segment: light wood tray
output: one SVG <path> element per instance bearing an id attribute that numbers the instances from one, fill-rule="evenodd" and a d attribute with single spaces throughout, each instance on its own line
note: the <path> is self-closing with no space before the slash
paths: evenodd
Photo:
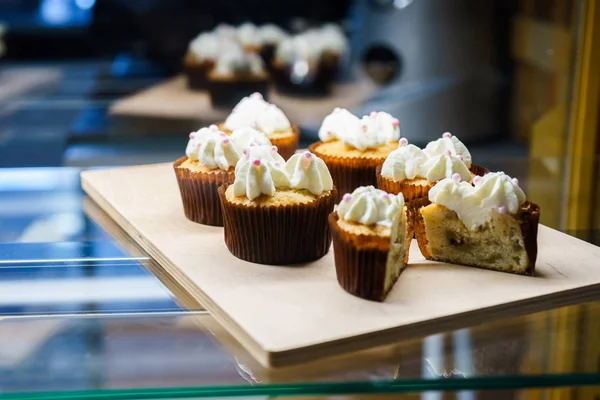
<path id="1" fill-rule="evenodd" d="M 156 119 L 161 118 L 175 120 L 193 120 L 199 123 L 212 123 L 223 121 L 229 113 L 228 109 L 213 109 L 207 91 L 193 91 L 187 88 L 185 78 L 179 76 L 117 101 L 110 108 L 109 112 L 112 116 L 147 118 Z M 367 80 L 349 83 L 335 84 L 331 96 L 319 98 L 300 98 L 281 95 L 274 90 L 269 91 L 269 100 L 281 107 L 291 121 L 302 127 L 318 128 L 324 117 L 336 107 L 352 108 L 358 106 L 375 92 L 375 86 Z"/>
<path id="2" fill-rule="evenodd" d="M 171 163 L 82 172 L 82 186 L 89 196 L 153 257 L 187 292 L 208 310 L 262 365 L 275 367 L 291 365 L 315 359 L 380 345 L 406 338 L 467 326 L 508 316 L 519 315 L 583 301 L 594 297 L 600 287 L 600 248 L 541 225 L 538 239 L 539 247 L 536 277 L 526 277 L 428 261 L 423 258 L 414 242 L 411 249 L 410 264 L 384 303 L 369 302 L 347 294 L 336 283 L 332 252 L 319 260 L 302 267 L 276 267 L 248 263 L 231 256 L 224 243 L 222 229 L 194 224 L 184 217 L 180 198 Z"/>

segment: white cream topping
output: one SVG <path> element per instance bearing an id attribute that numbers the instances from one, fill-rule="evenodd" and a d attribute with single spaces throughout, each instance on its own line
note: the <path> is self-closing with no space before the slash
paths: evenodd
<path id="1" fill-rule="evenodd" d="M 276 59 L 285 64 L 289 64 L 297 62 L 305 62 L 311 65 L 317 64 L 321 56 L 321 50 L 316 41 L 310 34 L 306 33 L 304 34 L 286 38 L 279 43 L 275 55 Z"/>
<path id="2" fill-rule="evenodd" d="M 216 59 L 219 53 L 220 49 L 220 43 L 219 39 L 216 35 L 209 33 L 202 33 L 191 41 L 189 46 L 189 50 L 195 57 L 197 59 L 201 61 L 208 60 L 212 60 Z"/>
<path id="3" fill-rule="evenodd" d="M 237 29 L 232 26 L 228 24 L 221 23 L 215 28 L 213 32 L 220 38 L 231 40 L 237 40 L 236 35 L 237 37 Z"/>
<path id="4" fill-rule="evenodd" d="M 189 160 L 197 161 L 201 165 L 212 170 L 218 168 L 226 171 L 237 164 L 242 154 L 241 149 L 234 144 L 233 140 L 224 133 L 219 131 L 216 125 L 212 125 L 207 128 L 202 128 L 198 131 L 190 134 L 190 139 L 186 148 L 186 154 Z"/>
<path id="5" fill-rule="evenodd" d="M 422 164 L 426 161 L 428 157 L 421 149 L 414 145 L 410 144 L 404 146 L 400 145 L 397 149 L 391 152 L 383 163 L 381 171 L 381 175 L 396 181 L 401 181 L 407 179 L 411 180 L 421 176 L 422 174 Z"/>
<path id="6" fill-rule="evenodd" d="M 398 218 L 399 214 L 404 207 L 404 199 L 402 194 L 395 195 L 387 193 L 372 186 L 364 186 L 356 189 L 350 194 L 345 194 L 337 208 L 337 212 L 340 219 L 365 225 L 378 225 L 391 226 L 394 220 Z"/>
<path id="7" fill-rule="evenodd" d="M 399 120 L 388 113 L 384 112 L 373 112 L 367 116 L 363 116 L 362 121 L 364 127 L 365 125 L 369 135 L 375 135 L 379 143 L 386 143 L 392 141 L 398 141 L 400 137 L 400 131 Z"/>
<path id="8" fill-rule="evenodd" d="M 332 113 L 325 117 L 319 130 L 318 135 L 320 140 L 324 142 L 340 139 L 346 131 L 354 129 L 360 128 L 360 119 L 346 109 L 342 108 L 335 108 Z"/>
<path id="9" fill-rule="evenodd" d="M 454 174 L 458 174 L 462 180 L 470 181 L 471 177 L 471 174 L 465 163 L 455 156 L 446 154 L 442 154 L 429 158 L 421 167 L 421 171 L 420 175 L 430 182 L 435 182 L 442 179 L 451 178 Z"/>
<path id="10" fill-rule="evenodd" d="M 261 45 L 261 41 L 259 31 L 257 27 L 253 23 L 247 22 L 237 28 L 236 36 L 239 42 L 244 46 L 252 47 L 256 47 Z"/>
<path id="11" fill-rule="evenodd" d="M 319 42 L 321 47 L 323 51 L 328 51 L 339 54 L 343 53 L 347 50 L 348 46 L 348 40 L 339 26 L 334 24 L 328 24 L 323 26 L 320 30 L 320 38 Z"/>
<path id="12" fill-rule="evenodd" d="M 490 221 L 494 213 L 505 213 L 516 214 L 522 204 L 527 200 L 516 179 L 512 179 L 503 172 L 488 173 L 483 177 L 477 177 L 473 179 L 474 186 L 465 181 L 459 181 L 458 176 L 440 181 L 429 192 L 429 200 L 456 212 L 458 216 L 468 229 L 473 230 Z"/>
<path id="13" fill-rule="evenodd" d="M 246 149 L 252 145 L 265 146 L 271 146 L 271 143 L 267 136 L 264 133 L 252 128 L 248 127 L 245 127 L 234 130 L 230 136 L 231 139 L 238 149 Z"/>
<path id="14" fill-rule="evenodd" d="M 319 195 L 326 191 L 331 191 L 333 188 L 333 181 L 329 171 L 324 161 L 308 151 L 302 154 L 296 154 L 291 157 L 286 164 L 285 168 L 290 180 L 290 187 L 293 189 L 305 189 L 315 195 Z"/>
<path id="15" fill-rule="evenodd" d="M 272 24 L 265 24 L 258 28 L 258 33 L 261 43 L 270 45 L 279 43 L 288 37 L 287 33 L 282 29 L 276 25 Z"/>
<path id="16" fill-rule="evenodd" d="M 424 150 L 430 157 L 446 153 L 446 151 L 450 151 L 452 155 L 463 157 L 463 161 L 468 168 L 471 168 L 472 158 L 470 153 L 466 147 L 457 137 L 452 135 L 449 133 L 444 133 L 443 137 L 435 141 L 428 143 Z"/>
<path id="17" fill-rule="evenodd" d="M 225 121 L 224 128 L 228 130 L 233 130 L 245 127 L 252 127 L 268 135 L 270 135 L 276 132 L 285 131 L 291 129 L 291 123 L 280 108 L 273 104 L 265 101 L 260 94 L 255 93 L 250 96 L 243 99 L 239 102 Z"/>
<path id="18" fill-rule="evenodd" d="M 266 146 L 254 146 L 246 149 L 244 155 L 235 167 L 234 196 L 246 196 L 250 201 L 264 194 L 273 196 L 277 189 L 284 189 L 307 190 L 316 195 L 320 195 L 325 191 L 333 190 L 333 182 L 330 174 L 324 162 L 313 154 L 309 152 L 292 156 L 286 163 L 277 152 L 276 147 Z"/>
<path id="19" fill-rule="evenodd" d="M 246 52 L 240 47 L 232 46 L 221 51 L 217 59 L 214 71 L 215 75 L 226 76 L 237 74 L 248 74 L 259 75 L 264 74 L 264 68 L 261 58 L 256 53 Z"/>

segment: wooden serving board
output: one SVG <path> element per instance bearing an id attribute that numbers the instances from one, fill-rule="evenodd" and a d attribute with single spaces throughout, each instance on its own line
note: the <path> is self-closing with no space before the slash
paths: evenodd
<path id="1" fill-rule="evenodd" d="M 540 226 L 538 239 L 539 251 L 535 278 L 427 261 L 423 258 L 415 242 L 411 248 L 410 263 L 384 303 L 370 302 L 351 296 L 339 287 L 336 280 L 332 252 L 315 262 L 302 266 L 282 267 L 253 264 L 238 259 L 231 255 L 223 243 L 223 228 L 204 226 L 190 222 L 184 217 L 179 193 L 171 163 L 82 172 L 82 186 L 89 196 L 153 257 L 186 291 L 209 311 L 264 366 L 279 367 L 385 344 L 405 338 L 473 325 L 481 322 L 553 308 L 594 298 L 600 288 L 600 248 L 546 227 Z"/>
<path id="2" fill-rule="evenodd" d="M 178 76 L 115 102 L 110 108 L 109 113 L 114 116 L 158 119 L 162 118 L 174 120 L 193 120 L 199 123 L 212 123 L 223 121 L 229 113 L 229 109 L 214 109 L 211 105 L 210 99 L 207 91 L 193 91 L 187 88 L 184 76 Z M 327 115 L 336 107 L 352 108 L 358 106 L 375 92 L 375 86 L 366 80 L 356 82 L 335 84 L 331 96 L 316 98 L 300 98 L 281 95 L 274 90 L 269 91 L 269 100 L 281 107 L 291 121 L 302 127 L 318 127 L 323 119 Z"/>

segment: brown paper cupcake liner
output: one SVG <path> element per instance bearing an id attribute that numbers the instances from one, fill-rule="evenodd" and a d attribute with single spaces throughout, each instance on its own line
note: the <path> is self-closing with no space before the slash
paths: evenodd
<path id="1" fill-rule="evenodd" d="M 206 90 L 208 87 L 208 75 L 214 66 L 214 62 L 198 62 L 189 60 L 187 56 L 184 61 L 183 66 L 184 73 L 187 79 L 187 83 L 189 88 L 193 90 Z"/>
<path id="2" fill-rule="evenodd" d="M 360 158 L 326 155 L 319 152 L 317 147 L 323 142 L 314 142 L 307 148 L 325 162 L 331 174 L 333 180 L 338 190 L 338 202 L 345 193 L 350 193 L 355 189 L 361 186 L 377 186 L 376 172 L 376 168 L 385 161 L 385 157 L 375 158 Z"/>
<path id="3" fill-rule="evenodd" d="M 274 265 L 289 265 L 317 260 L 326 254 L 331 244 L 331 235 L 326 219 L 333 209 L 336 196 L 335 188 L 327 195 L 320 197 L 317 201 L 307 204 L 291 204 L 261 207 L 236 204 L 229 201 L 225 193 L 229 185 L 223 185 L 218 190 L 222 205 L 224 229 L 224 239 L 227 247 L 233 255 L 243 260 L 256 263 Z"/>
<path id="4" fill-rule="evenodd" d="M 471 172 L 476 175 L 483 176 L 491 171 L 489 169 L 482 166 L 476 164 L 472 164 L 470 169 L 470 173 Z"/>
<path id="5" fill-rule="evenodd" d="M 376 170 L 377 186 L 380 189 L 389 193 L 396 194 L 402 193 L 405 201 L 409 201 L 420 198 L 426 198 L 430 189 L 435 186 L 436 182 L 432 182 L 426 185 L 418 184 L 420 185 L 414 184 L 412 180 L 397 181 L 383 176 L 381 174 L 382 165 L 379 165 Z"/>
<path id="6" fill-rule="evenodd" d="M 202 224 L 216 226 L 223 226 L 223 222 L 220 201 L 217 189 L 220 186 L 234 181 L 234 171 L 216 171 L 212 173 L 195 172 L 179 166 L 188 159 L 184 156 L 178 160 L 173 164 L 181 195 L 185 216 L 190 220 Z"/>
<path id="7" fill-rule="evenodd" d="M 538 205 L 527 201 L 521 205 L 520 216 L 520 228 L 524 241 L 524 245 L 529 261 L 529 266 L 524 272 L 512 272 L 519 274 L 533 276 L 535 272 L 535 264 L 537 256 L 537 236 L 540 214 L 540 209 Z M 419 248 L 423 256 L 427 259 L 432 260 L 432 255 L 429 250 L 427 234 L 424 221 L 420 211 L 420 209 L 432 203 L 427 199 L 419 199 L 409 203 L 409 217 L 412 221 Z"/>
<path id="8" fill-rule="evenodd" d="M 281 138 L 275 138 L 277 139 L 269 138 L 270 142 L 271 140 L 272 145 L 277 146 L 279 154 L 287 161 L 297 150 L 300 136 L 300 130 L 296 125 L 292 125 L 293 135 Z M 218 124 L 218 129 L 224 132 L 229 135 L 233 132 L 224 128 L 224 121 Z"/>
<path id="9" fill-rule="evenodd" d="M 337 281 L 343 289 L 351 294 L 364 299 L 376 301 L 383 301 L 387 294 L 384 287 L 387 260 L 390 247 L 390 237 L 371 236 L 349 233 L 338 226 L 338 214 L 334 212 L 329 215 L 329 224 L 332 234 Z M 408 261 L 410 242 L 409 240 L 405 253 L 403 271 Z M 412 237 L 412 233 L 407 227 L 407 236 Z"/>

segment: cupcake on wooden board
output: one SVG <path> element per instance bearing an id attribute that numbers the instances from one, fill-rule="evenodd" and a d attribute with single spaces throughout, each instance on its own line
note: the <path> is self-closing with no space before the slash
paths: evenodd
<path id="1" fill-rule="evenodd" d="M 528 202 L 516 179 L 512 179 L 501 171 L 474 178 L 473 184 L 462 180 L 458 174 L 449 179 L 445 179 L 436 184 L 429 192 L 430 204 L 414 202 L 413 216 L 417 239 L 421 252 L 427 259 L 471 266 L 525 275 L 533 275 L 537 253 L 537 234 L 539 218 L 539 206 Z"/>
<path id="2" fill-rule="evenodd" d="M 221 49 L 219 37 L 212 33 L 202 33 L 190 42 L 188 50 L 184 59 L 184 72 L 187 79 L 188 87 L 194 90 L 205 90 L 207 87 L 209 72 L 214 68 L 216 60 Z"/>
<path id="3" fill-rule="evenodd" d="M 220 129 L 228 133 L 236 129 L 247 127 L 251 127 L 264 133 L 268 136 L 272 144 L 278 147 L 280 155 L 285 159 L 289 159 L 295 152 L 297 148 L 300 135 L 298 128 L 292 125 L 289 120 L 280 108 L 275 105 L 264 100 L 263 96 L 259 93 L 255 93 L 242 99 L 233 109 L 231 113 L 223 123 L 219 124 Z"/>
<path id="4" fill-rule="evenodd" d="M 303 34 L 287 38 L 278 44 L 271 66 L 272 77 L 275 87 L 279 92 L 290 95 L 303 96 L 324 96 L 330 94 L 335 75 L 334 71 L 329 64 L 323 64 L 322 51 L 317 39 L 308 34 Z"/>
<path id="5" fill-rule="evenodd" d="M 220 185 L 233 182 L 235 165 L 242 156 L 245 148 L 254 145 L 264 145 L 271 146 L 267 137 L 260 132 L 234 132 L 230 137 L 218 130 L 216 124 L 206 128 L 202 128 L 198 131 L 190 133 L 190 137 L 186 150 L 186 156 L 179 159 L 173 164 L 182 199 L 184 211 L 187 218 L 195 222 L 208 225 L 222 226 L 222 217 L 217 189 Z"/>
<path id="6" fill-rule="evenodd" d="M 407 213 L 402 194 L 394 195 L 376 189 L 372 186 L 357 188 L 353 193 L 344 195 L 336 210 L 329 217 L 329 223 L 332 233 L 337 280 L 342 288 L 353 295 L 369 300 L 383 301 L 408 263 L 409 249 L 413 234 L 408 224 Z"/>
<path id="7" fill-rule="evenodd" d="M 258 54 L 245 51 L 239 47 L 232 47 L 224 50 L 217 59 L 215 67 L 208 75 L 208 84 L 211 101 L 214 107 L 232 108 L 237 102 L 241 98 L 255 92 L 261 93 L 263 97 L 267 95 L 268 75 L 264 68 L 261 58 Z"/>
<path id="8" fill-rule="evenodd" d="M 310 152 L 295 155 L 286 162 L 277 154 L 276 149 L 269 146 L 253 146 L 235 167 L 235 183 L 218 188 L 222 205 L 224 228 L 224 239 L 229 250 L 234 256 L 250 262 L 275 265 L 286 265 L 314 261 L 327 253 L 331 240 L 327 219 L 333 208 L 335 200 L 335 189 L 329 172 L 324 162 Z"/>
<path id="9" fill-rule="evenodd" d="M 339 193 L 348 193 L 361 186 L 377 185 L 376 168 L 383 163 L 388 155 L 397 148 L 400 132 L 398 119 L 385 112 L 373 112 L 360 119 L 343 109 L 337 108 L 325 118 L 319 132 L 320 141 L 310 145 L 309 150 L 324 160 L 330 170 Z"/>

